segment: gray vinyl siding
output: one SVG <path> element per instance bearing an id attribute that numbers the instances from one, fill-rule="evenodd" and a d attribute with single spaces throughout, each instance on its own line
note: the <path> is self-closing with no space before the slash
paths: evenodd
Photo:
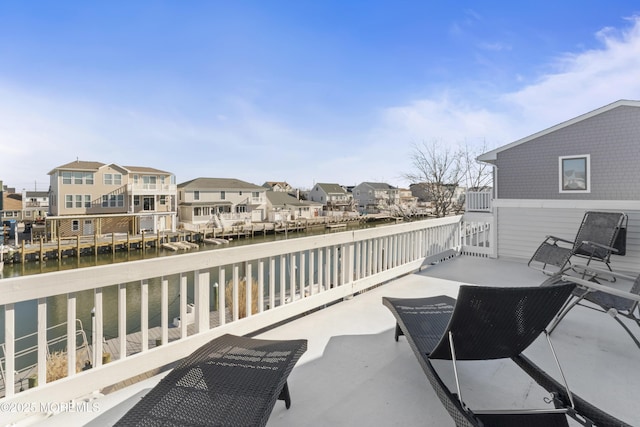
<path id="1" fill-rule="evenodd" d="M 498 199 L 557 199 L 580 200 L 640 200 L 640 168 L 637 163 L 640 158 L 640 108 L 629 106 L 620 106 L 498 153 L 496 161 Z M 573 194 L 559 193 L 559 157 L 589 154 L 591 165 L 591 192 Z"/>
<path id="2" fill-rule="evenodd" d="M 547 235 L 552 235 L 570 240 L 574 239 L 585 212 L 585 209 L 553 208 L 513 208 L 502 207 L 497 209 L 498 238 L 498 257 L 502 258 L 528 262 L 536 249 Z M 640 265 L 637 261 L 640 254 L 640 211 L 623 210 L 629 217 L 627 233 L 627 252 L 625 256 L 613 256 L 611 265 L 614 271 L 625 272 L 640 272 Z"/>

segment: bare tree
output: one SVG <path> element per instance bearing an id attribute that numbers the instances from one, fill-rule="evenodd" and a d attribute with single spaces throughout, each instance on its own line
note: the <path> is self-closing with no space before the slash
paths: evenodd
<path id="1" fill-rule="evenodd" d="M 418 187 L 420 191 L 431 204 L 434 214 L 438 217 L 442 217 L 452 213 L 461 213 L 464 209 L 465 196 L 456 197 L 461 186 L 471 191 L 483 191 L 490 188 L 492 180 L 492 170 L 489 165 L 476 161 L 477 156 L 487 150 L 485 141 L 481 147 L 474 150 L 466 142 L 462 148 L 453 148 L 444 144 L 440 141 L 435 140 L 430 143 L 424 143 L 414 146 L 411 156 L 414 171 L 403 176 Z"/>
<path id="2" fill-rule="evenodd" d="M 486 141 L 483 141 L 482 146 L 476 149 L 472 149 L 466 142 L 461 153 L 462 159 L 463 172 L 464 180 L 463 184 L 471 191 L 484 191 L 490 188 L 492 184 L 492 168 L 489 164 L 477 161 L 476 158 L 481 154 L 488 151 Z"/>
<path id="3" fill-rule="evenodd" d="M 434 214 L 438 217 L 443 217 L 452 212 L 456 201 L 454 196 L 463 176 L 462 158 L 461 153 L 435 140 L 430 143 L 423 142 L 420 146 L 415 144 L 411 156 L 414 171 L 404 175 L 405 179 L 420 186 L 431 203 Z"/>

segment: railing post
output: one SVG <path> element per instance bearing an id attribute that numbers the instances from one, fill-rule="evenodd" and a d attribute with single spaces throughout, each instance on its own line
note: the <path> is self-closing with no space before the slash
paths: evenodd
<path id="1" fill-rule="evenodd" d="M 203 332 L 209 329 L 209 287 L 209 273 L 196 270 L 194 273 L 194 278 L 195 286 L 194 284 L 195 321 L 196 332 Z"/>

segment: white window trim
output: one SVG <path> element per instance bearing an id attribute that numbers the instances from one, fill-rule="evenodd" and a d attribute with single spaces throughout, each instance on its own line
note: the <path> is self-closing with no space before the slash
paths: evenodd
<path id="1" fill-rule="evenodd" d="M 559 182 L 559 192 L 565 194 L 576 194 L 591 193 L 591 182 L 590 175 L 591 177 L 590 154 L 581 154 L 583 155 L 559 156 L 559 168 L 558 172 Z M 563 187 L 563 160 L 572 159 L 580 159 L 582 158 L 586 159 L 586 174 L 585 178 L 586 188 L 585 190 L 565 190 Z"/>

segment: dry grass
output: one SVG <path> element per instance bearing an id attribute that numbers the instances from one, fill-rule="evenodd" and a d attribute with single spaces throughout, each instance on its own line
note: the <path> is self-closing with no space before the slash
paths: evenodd
<path id="1" fill-rule="evenodd" d="M 238 308 L 239 318 L 243 318 L 247 316 L 246 304 L 247 296 L 247 291 L 248 285 L 245 277 L 238 283 L 238 296 L 239 306 Z M 256 280 L 252 278 L 251 281 L 251 313 L 254 314 L 258 312 L 258 284 Z M 233 313 L 233 281 L 228 281 L 225 287 L 225 300 L 226 304 L 231 310 Z"/>
<path id="2" fill-rule="evenodd" d="M 64 351 L 57 351 L 50 354 L 47 358 L 47 383 L 67 376 L 67 353 Z M 78 352 L 76 355 L 76 372 L 80 372 L 84 364 L 86 352 Z"/>

